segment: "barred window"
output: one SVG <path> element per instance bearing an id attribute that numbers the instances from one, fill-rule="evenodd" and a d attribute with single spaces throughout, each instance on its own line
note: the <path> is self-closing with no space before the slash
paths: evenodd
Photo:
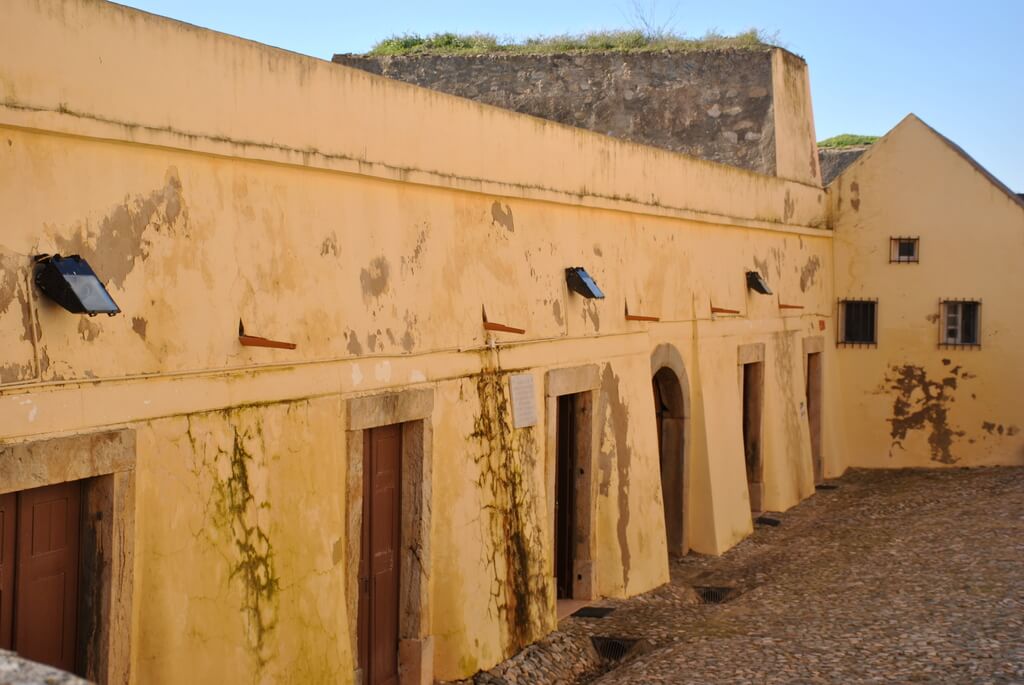
<path id="1" fill-rule="evenodd" d="M 915 237 L 894 237 L 890 239 L 890 263 L 915 263 L 919 262 L 919 238 Z"/>
<path id="2" fill-rule="evenodd" d="M 942 310 L 940 320 L 941 330 L 940 345 L 945 346 L 980 346 L 980 312 L 981 302 L 976 300 L 945 300 L 941 302 Z"/>
<path id="3" fill-rule="evenodd" d="M 838 342 L 842 345 L 855 346 L 873 346 L 877 344 L 877 300 L 871 299 L 846 299 L 839 302 L 840 337 Z"/>

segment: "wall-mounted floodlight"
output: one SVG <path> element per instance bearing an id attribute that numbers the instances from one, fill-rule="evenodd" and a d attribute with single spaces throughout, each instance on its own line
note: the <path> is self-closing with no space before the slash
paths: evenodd
<path id="1" fill-rule="evenodd" d="M 36 263 L 34 280 L 41 292 L 68 311 L 74 313 L 83 313 L 92 316 L 103 313 L 113 316 L 121 311 L 86 260 L 77 255 L 62 257 L 58 255 L 41 255 L 35 258 Z"/>
<path id="2" fill-rule="evenodd" d="M 566 269 L 566 278 L 569 289 L 587 298 L 596 299 L 603 299 L 605 296 L 594 280 L 586 271 L 583 267 L 571 267 Z"/>
<path id="3" fill-rule="evenodd" d="M 746 274 L 746 279 L 748 288 L 762 294 L 769 295 L 773 294 L 770 288 L 759 272 L 755 271 L 748 271 Z"/>

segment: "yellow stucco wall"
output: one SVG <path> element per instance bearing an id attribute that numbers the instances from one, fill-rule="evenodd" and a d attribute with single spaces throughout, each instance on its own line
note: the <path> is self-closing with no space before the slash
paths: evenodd
<path id="1" fill-rule="evenodd" d="M 808 66 L 802 59 L 785 50 L 775 49 L 772 54 L 773 107 L 775 126 L 776 148 L 776 175 L 783 178 L 817 186 L 822 184 L 815 129 Z"/>
<path id="2" fill-rule="evenodd" d="M 736 382 L 738 346 L 765 343 L 765 463 L 767 508 L 785 510 L 813 491 L 803 391 L 802 339 L 832 332 L 832 241 L 822 189 L 728 168 L 510 113 L 92 0 L 10 2 L 0 29 L 0 330 L 6 343 L 0 365 L 0 439 L 16 442 L 128 426 L 138 435 L 132 665 L 135 682 L 347 682 L 353 672 L 347 584 L 345 399 L 363 394 L 415 387 L 434 389 L 430 593 L 435 677 L 452 679 L 492 665 L 554 626 L 545 441 L 545 416 L 529 430 L 479 429 L 507 420 L 506 375 L 511 370 L 532 373 L 540 407 L 546 370 L 597 363 L 600 377 L 595 489 L 597 594 L 620 597 L 649 590 L 668 579 L 649 357 L 661 342 L 676 346 L 689 373 L 691 406 L 687 524 L 693 550 L 719 554 L 751 531 Z M 124 313 L 111 319 L 70 316 L 30 287 L 31 256 L 43 252 L 82 253 L 102 276 Z M 564 268 L 584 265 L 608 295 L 597 303 L 566 292 Z M 523 577 L 509 578 L 506 515 L 511 510 L 530 557 Z M 298 343 L 295 351 L 240 347 L 236 336 L 239 318 L 249 333 Z M 768 298 L 747 291 L 743 272 L 760 269 L 777 294 Z M 481 308 L 492 320 L 527 329 L 527 334 L 484 336 Z M 528 626 L 509 619 L 508 606 L 525 591 L 530 607 Z M 837 447 L 825 453 L 828 472 L 838 474 L 842 461 Z M 626 321 L 625 308 L 662 322 Z M 712 315 L 711 306 L 739 310 L 739 315 Z M 835 351 L 827 344 L 827 380 Z"/>
<path id="3" fill-rule="evenodd" d="M 1021 361 L 1024 331 L 1020 321 L 1024 284 L 1013 275 L 1024 257 L 1024 207 L 976 167 L 965 155 L 916 117 L 910 115 L 829 185 L 835 218 L 835 291 L 837 297 L 878 297 L 878 346 L 838 350 L 836 358 L 843 388 L 835 399 L 851 437 L 848 465 L 874 468 L 965 466 L 1024 463 L 1024 426 L 1018 389 L 1024 385 L 1024 365 Z M 940 299 L 981 299 L 981 347 L 943 350 L 940 346 Z M 890 237 L 919 237 L 920 263 L 889 264 Z"/>

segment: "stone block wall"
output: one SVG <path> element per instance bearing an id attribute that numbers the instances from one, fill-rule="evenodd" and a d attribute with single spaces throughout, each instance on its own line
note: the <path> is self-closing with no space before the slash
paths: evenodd
<path id="1" fill-rule="evenodd" d="M 343 54 L 333 56 L 336 63 L 538 117 L 760 173 L 776 176 L 777 162 L 772 59 L 773 49 L 757 50 L 720 50 L 696 52 L 619 52 L 529 55 L 522 54 L 371 56 Z"/>
<path id="2" fill-rule="evenodd" d="M 828 185 L 851 164 L 867 151 L 869 146 L 857 146 L 844 148 L 818 148 L 823 185 Z"/>

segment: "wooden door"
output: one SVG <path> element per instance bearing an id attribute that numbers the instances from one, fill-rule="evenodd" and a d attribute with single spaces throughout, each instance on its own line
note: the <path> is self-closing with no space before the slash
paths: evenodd
<path id="1" fill-rule="evenodd" d="M 575 397 L 571 395 L 557 397 L 557 437 L 555 511 L 555 538 L 554 543 L 557 599 L 573 598 L 575 544 L 576 540 L 576 523 L 575 519 L 576 499 L 575 479 L 577 442 Z"/>
<path id="2" fill-rule="evenodd" d="M 364 461 L 363 531 L 360 570 L 359 646 L 361 666 L 364 672 L 364 682 L 370 685 L 398 685 L 399 602 L 401 501 L 401 425 L 392 425 L 365 431 Z"/>
<path id="3" fill-rule="evenodd" d="M 806 396 L 813 468 L 815 485 L 824 481 L 821 447 L 822 437 L 822 376 L 821 353 L 808 353 L 807 361 Z"/>
<path id="4" fill-rule="evenodd" d="M 0 649 L 13 650 L 14 587 L 15 571 L 15 552 L 17 497 L 15 493 L 0 495 Z"/>
<path id="5" fill-rule="evenodd" d="M 80 482 L 71 482 L 20 492 L 17 498 L 17 519 L 14 648 L 22 657 L 73 672 L 75 668 L 81 490 Z"/>
<path id="6" fill-rule="evenodd" d="M 751 510 L 755 512 L 761 512 L 763 505 L 763 467 L 761 441 L 763 382 L 763 362 L 743 364 L 742 387 L 742 420 L 743 442 Z"/>

